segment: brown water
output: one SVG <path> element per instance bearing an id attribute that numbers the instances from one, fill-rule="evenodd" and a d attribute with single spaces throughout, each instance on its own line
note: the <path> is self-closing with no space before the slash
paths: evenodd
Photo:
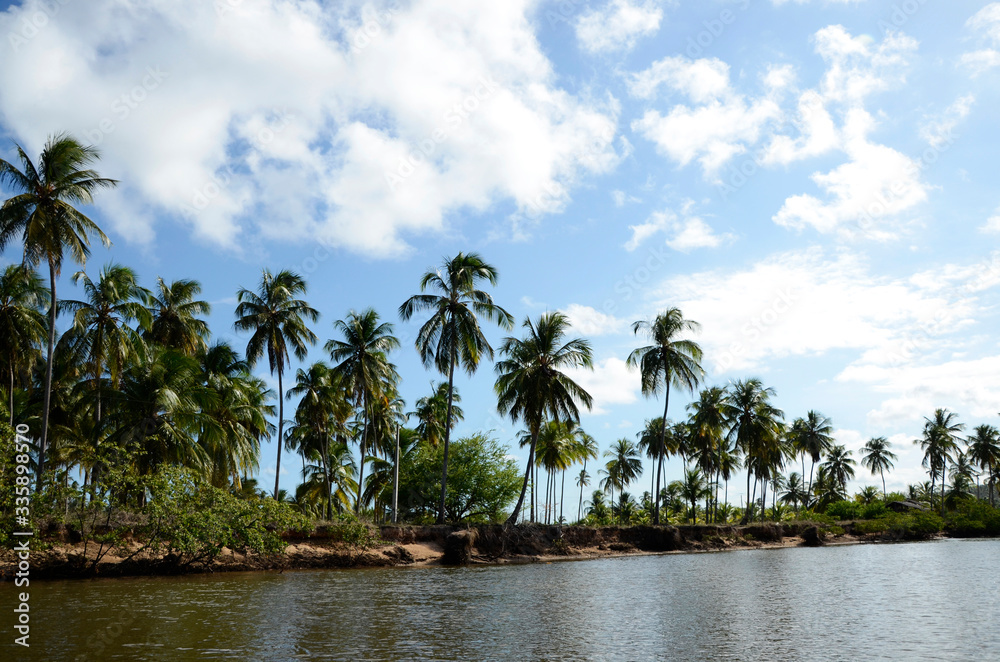
<path id="1" fill-rule="evenodd" d="M 31 588 L 31 649 L 12 646 L 15 587 L 0 584 L 4 629 L 0 660 L 635 660 L 1000 660 L 1000 540 L 764 550 L 626 558 L 522 566 L 223 574 L 211 576 L 35 583 Z"/>

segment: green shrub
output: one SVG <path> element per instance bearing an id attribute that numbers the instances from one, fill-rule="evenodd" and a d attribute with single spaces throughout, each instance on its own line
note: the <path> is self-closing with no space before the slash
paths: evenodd
<path id="1" fill-rule="evenodd" d="M 945 527 L 949 534 L 962 537 L 1000 536 L 1000 510 L 991 506 L 986 502 L 973 500 L 967 500 L 960 503 L 954 512 L 948 513 Z"/>
<path id="2" fill-rule="evenodd" d="M 885 516 L 889 512 L 884 502 L 880 501 L 861 506 L 859 515 L 861 519 L 870 520 Z"/>
<path id="3" fill-rule="evenodd" d="M 860 516 L 860 512 L 859 504 L 851 501 L 842 500 L 831 503 L 827 507 L 824 513 L 836 520 L 847 520 L 858 519 Z"/>
<path id="4" fill-rule="evenodd" d="M 888 518 L 883 518 L 879 519 L 875 519 L 863 520 L 855 522 L 853 528 L 854 533 L 861 535 L 883 533 L 887 531 L 890 526 L 890 522 Z"/>

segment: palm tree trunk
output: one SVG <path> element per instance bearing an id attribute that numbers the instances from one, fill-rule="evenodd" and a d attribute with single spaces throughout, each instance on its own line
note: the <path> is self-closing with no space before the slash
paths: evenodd
<path id="1" fill-rule="evenodd" d="M 535 518 L 535 508 L 537 493 L 537 481 L 536 468 L 533 463 L 529 463 L 529 468 L 528 468 L 531 484 L 530 505 L 529 522 L 534 522 Z"/>
<path id="2" fill-rule="evenodd" d="M 437 523 L 442 525 L 445 520 L 445 507 L 450 436 L 452 410 L 453 406 L 453 379 L 457 348 L 453 344 L 451 354 L 451 360 L 449 366 L 448 393 L 448 403 L 445 424 L 441 487 L 441 491 Z M 453 318 L 452 323 L 452 336 L 454 339 L 454 329 L 455 323 Z"/>
<path id="3" fill-rule="evenodd" d="M 813 474 L 815 466 L 815 460 L 812 460 L 811 462 L 809 478 L 809 484 L 806 492 L 810 495 L 812 495 L 813 479 Z"/>
<path id="4" fill-rule="evenodd" d="M 278 393 L 279 401 L 279 413 L 278 436 L 277 442 L 278 446 L 277 453 L 275 481 L 273 499 L 278 500 L 280 475 L 281 455 L 283 443 L 283 406 L 284 398 L 282 378 L 283 366 L 279 363 L 277 370 L 279 391 Z"/>
<path id="5" fill-rule="evenodd" d="M 886 486 L 884 476 L 884 469 L 880 468 L 880 473 L 883 484 L 883 500 L 885 501 L 887 498 Z"/>
<path id="6" fill-rule="evenodd" d="M 41 492 L 43 486 L 44 468 L 50 412 L 55 341 L 55 327 L 57 312 L 56 279 L 55 265 L 51 257 L 49 260 L 51 304 L 49 314 L 49 333 L 47 351 L 42 430 L 39 448 L 37 467 L 38 472 L 36 484 L 36 492 Z"/>
<path id="7" fill-rule="evenodd" d="M 395 443 L 395 450 L 393 476 L 392 511 L 392 523 L 395 524 L 398 522 L 398 492 L 400 448 L 400 429 L 397 423 Z"/>
<path id="8" fill-rule="evenodd" d="M 524 501 L 527 490 L 529 478 L 531 474 L 539 429 L 534 429 L 531 434 L 531 440 L 527 465 L 521 491 L 517 502 L 511 515 L 505 522 L 505 527 L 516 524 Z"/>
<path id="9" fill-rule="evenodd" d="M 750 479 L 751 481 L 751 469 L 748 465 L 747 470 L 747 499 L 748 499 L 745 512 L 741 520 L 741 524 L 745 524 L 748 523 L 751 512 L 751 505 L 752 501 Z"/>
<path id="10" fill-rule="evenodd" d="M 659 519 L 660 502 L 659 493 L 659 488 L 660 470 L 662 467 L 663 455 L 665 455 L 665 437 L 667 421 L 667 415 L 669 404 L 670 383 L 669 379 L 670 373 L 665 363 L 665 399 L 664 408 L 658 452 L 658 463 L 656 487 L 654 499 L 653 525 L 659 525 Z"/>
<path id="11" fill-rule="evenodd" d="M 329 458 L 329 441 L 325 430 L 322 434 L 323 442 L 323 446 L 322 450 L 323 458 L 324 484 L 326 507 L 326 517 L 327 521 L 332 520 L 332 488 L 330 479 Z"/>
<path id="12" fill-rule="evenodd" d="M 362 404 L 364 411 L 364 419 L 365 421 L 360 449 L 359 476 L 356 503 L 355 514 L 359 516 L 361 506 L 363 490 L 363 483 L 364 465 L 367 448 L 368 434 L 370 426 L 370 413 L 368 403 L 369 397 L 367 393 L 363 395 Z"/>
<path id="13" fill-rule="evenodd" d="M 12 428 L 14 427 L 14 395 L 15 373 L 12 361 L 10 368 L 10 379 L 9 402 L 9 423 Z"/>

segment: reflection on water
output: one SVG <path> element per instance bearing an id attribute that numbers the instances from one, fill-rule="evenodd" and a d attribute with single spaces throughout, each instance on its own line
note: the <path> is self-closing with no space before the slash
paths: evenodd
<path id="1" fill-rule="evenodd" d="M 999 650 L 1000 540 L 750 551 L 610 559 L 597 561 L 462 569 L 416 569 L 230 574 L 169 578 L 38 583 L 31 587 L 31 650 L 11 645 L 11 606 L 16 592 L 12 584 L 0 585 L 8 633 L 0 644 L 0 659 L 55 660 L 402 660 L 582 660 L 992 660 Z"/>

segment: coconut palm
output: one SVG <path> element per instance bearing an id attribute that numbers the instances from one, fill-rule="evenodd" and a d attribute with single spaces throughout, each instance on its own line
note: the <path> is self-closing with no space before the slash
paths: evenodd
<path id="1" fill-rule="evenodd" d="M 578 401 L 589 410 L 593 401 L 590 394 L 569 377 L 563 370 L 577 368 L 593 368 L 592 350 L 588 341 L 579 338 L 563 342 L 570 325 L 568 318 L 560 312 L 544 313 L 534 323 L 529 317 L 522 323 L 527 332 L 523 339 L 506 337 L 499 350 L 503 359 L 494 366 L 498 376 L 495 387 L 498 398 L 498 411 L 503 415 L 509 415 L 513 421 L 523 420 L 531 434 L 527 466 L 520 496 L 507 523 L 516 523 L 526 492 L 541 427 L 546 419 L 579 423 Z"/>
<path id="2" fill-rule="evenodd" d="M 996 472 L 996 468 L 1000 465 L 1000 432 L 994 426 L 983 424 L 974 428 L 973 435 L 966 440 L 967 446 L 967 453 L 969 460 L 981 469 L 987 479 L 988 484 L 991 476 Z M 994 505 L 994 490 L 990 488 L 989 493 L 991 505 Z"/>
<path id="3" fill-rule="evenodd" d="M 434 366 L 443 375 L 448 375 L 448 404 L 445 419 L 441 493 L 437 523 L 444 523 L 450 434 L 452 423 L 454 372 L 458 364 L 470 375 L 474 374 L 483 356 L 493 359 L 493 349 L 480 328 L 477 315 L 489 320 L 508 330 L 513 327 L 513 317 L 505 310 L 494 303 L 490 294 L 476 288 L 483 280 L 495 286 L 498 278 L 498 271 L 486 262 L 476 253 L 460 253 L 453 258 L 445 260 L 440 271 L 426 272 L 419 283 L 422 294 L 412 296 L 399 307 L 400 319 L 407 321 L 419 310 L 433 310 L 433 315 L 421 326 L 415 345 L 426 367 Z M 437 294 L 425 294 L 428 289 L 436 290 Z"/>
<path id="4" fill-rule="evenodd" d="M 451 417 L 447 416 L 449 391 L 447 382 L 435 384 L 431 382 L 432 395 L 419 398 L 416 402 L 414 411 L 409 414 L 417 418 L 418 423 L 416 429 L 421 438 L 435 448 L 443 441 L 446 423 L 450 419 L 450 428 L 454 428 L 456 424 L 464 419 L 464 411 L 456 404 L 462 401 L 457 386 L 451 389 L 452 404 Z"/>
<path id="5" fill-rule="evenodd" d="M 578 509 L 578 521 L 582 520 L 583 492 L 590 484 L 591 476 L 584 467 L 575 479 L 575 484 L 580 490 L 580 495 Z"/>
<path id="6" fill-rule="evenodd" d="M 769 478 L 777 460 L 782 455 L 783 425 L 781 421 L 784 412 L 770 404 L 770 399 L 776 393 L 772 387 L 765 388 L 759 379 L 751 378 L 733 383 L 725 408 L 725 415 L 731 426 L 727 438 L 744 455 L 747 472 L 747 502 L 743 523 L 749 520 L 756 495 L 756 483 L 751 493 L 751 477 L 759 480 Z"/>
<path id="7" fill-rule="evenodd" d="M 668 419 L 665 425 L 661 416 L 646 421 L 642 430 L 637 433 L 638 447 L 651 461 L 650 483 L 651 496 L 656 489 L 658 477 L 662 478 L 662 465 L 659 461 L 661 456 L 667 457 L 678 452 L 676 440 L 673 434 L 674 424 Z M 651 512 L 658 507 L 654 502 L 651 506 Z"/>
<path id="8" fill-rule="evenodd" d="M 947 464 L 953 460 L 958 448 L 956 442 L 958 433 L 965 427 L 956 421 L 958 415 L 945 409 L 937 409 L 932 418 L 926 418 L 922 438 L 914 441 L 914 445 L 919 445 L 924 452 L 922 464 L 928 470 L 931 480 L 931 488 L 932 494 L 938 477 L 941 479 L 941 487 L 942 509 L 944 506 L 943 502 L 947 469 Z"/>
<path id="9" fill-rule="evenodd" d="M 275 473 L 274 498 L 278 495 L 283 442 L 284 406 L 283 376 L 286 366 L 290 366 L 290 353 L 300 360 L 306 359 L 308 346 L 316 343 L 316 335 L 307 327 L 307 321 L 316 322 L 320 314 L 303 300 L 295 297 L 306 294 L 307 284 L 298 274 L 286 270 L 274 274 L 264 268 L 257 292 L 241 287 L 237 293 L 236 321 L 234 325 L 237 331 L 252 332 L 245 351 L 246 359 L 251 368 L 267 353 L 269 372 L 278 376 L 278 421 L 277 454 Z"/>
<path id="10" fill-rule="evenodd" d="M 206 350 L 210 333 L 208 324 L 197 316 L 210 314 L 212 308 L 208 302 L 196 299 L 202 289 L 199 281 L 183 279 L 174 281 L 168 285 L 162 278 L 157 278 L 157 287 L 155 292 L 150 293 L 148 301 L 152 318 L 149 329 L 142 334 L 145 340 L 159 343 L 193 356 Z"/>
<path id="11" fill-rule="evenodd" d="M 688 427 L 691 432 L 691 439 L 696 455 L 697 464 L 710 479 L 714 473 L 715 501 L 718 502 L 718 486 L 720 477 L 723 453 L 727 450 L 725 440 L 727 391 L 723 388 L 717 386 L 704 389 L 700 392 L 698 400 L 689 404 L 686 409 L 691 412 Z"/>
<path id="12" fill-rule="evenodd" d="M 855 474 L 854 467 L 857 463 L 852 458 L 852 451 L 848 450 L 843 445 L 834 445 L 829 451 L 823 465 L 826 469 L 827 474 L 830 479 L 836 482 L 839 487 L 841 492 L 846 493 L 846 488 L 848 480 L 853 479 Z"/>
<path id="13" fill-rule="evenodd" d="M 356 513 L 360 513 L 363 496 L 360 490 L 364 485 L 364 464 L 370 443 L 378 441 L 379 437 L 372 433 L 373 411 L 374 401 L 383 393 L 394 388 L 399 379 L 395 366 L 388 359 L 388 354 L 399 348 L 399 341 L 393 334 L 393 324 L 380 321 L 378 313 L 372 307 L 360 312 L 350 311 L 346 319 L 335 321 L 334 328 L 342 334 L 343 340 L 331 339 L 326 343 L 325 348 L 337 364 L 333 369 L 351 395 L 356 407 L 360 408 L 364 427 L 360 437 L 359 489 L 355 505 Z"/>
<path id="14" fill-rule="evenodd" d="M 90 252 L 90 238 L 97 236 L 105 246 L 110 246 L 110 240 L 96 224 L 73 205 L 90 204 L 96 191 L 116 186 L 116 180 L 101 177 L 88 167 L 99 158 L 99 152 L 93 147 L 83 145 L 66 133 L 52 135 L 46 142 L 36 165 L 19 145 L 15 145 L 20 168 L 0 158 L 0 184 L 13 190 L 15 194 L 0 206 L 0 252 L 11 242 L 19 238 L 23 247 L 23 264 L 33 268 L 43 261 L 48 265 L 50 286 L 48 336 L 41 433 L 38 450 L 37 475 L 37 489 L 41 490 L 44 480 L 45 453 L 48 438 L 57 311 L 56 280 L 60 274 L 65 252 L 77 263 L 84 265 Z"/>
<path id="15" fill-rule="evenodd" d="M 638 320 L 632 325 L 633 333 L 644 332 L 653 343 L 636 349 L 628 356 L 627 365 L 631 368 L 640 367 L 642 392 L 647 397 L 653 397 L 664 390 L 664 403 L 663 422 L 667 419 L 671 384 L 685 391 L 694 391 L 705 373 L 701 365 L 702 351 L 699 345 L 693 341 L 677 337 L 682 333 L 696 331 L 701 327 L 698 323 L 684 318 L 680 309 L 673 307 L 649 321 Z M 663 457 L 662 452 L 657 459 L 655 492 L 657 496 L 653 516 L 653 524 L 659 524 L 659 473 L 662 467 Z M 661 429 L 661 449 L 665 442 L 666 424 Z"/>
<path id="16" fill-rule="evenodd" d="M 866 444 L 862 450 L 864 454 L 861 460 L 862 465 L 870 470 L 873 476 L 877 471 L 880 474 L 883 485 L 883 498 L 887 497 L 885 483 L 884 472 L 893 468 L 893 463 L 898 457 L 890 451 L 891 443 L 884 437 L 873 437 Z"/>
<path id="17" fill-rule="evenodd" d="M 832 435 L 833 427 L 830 419 L 815 411 L 810 410 L 805 418 L 799 418 L 794 421 L 789 432 L 790 441 L 797 452 L 801 454 L 803 461 L 803 477 L 804 475 L 804 459 L 808 454 L 812 463 L 810 467 L 809 480 L 807 491 L 811 492 L 815 465 L 821 461 L 823 457 L 830 449 L 834 443 Z"/>
<path id="18" fill-rule="evenodd" d="M 14 425 L 16 380 L 18 376 L 29 372 L 38 355 L 38 349 L 45 336 L 45 316 L 41 311 L 49 298 L 41 279 L 34 271 L 20 265 L 8 265 L 0 275 L 0 337 L 5 338 L 0 353 L 0 363 L 9 377 L 8 394 L 10 425 Z"/>
<path id="19" fill-rule="evenodd" d="M 691 523 L 696 523 L 696 513 L 698 500 L 711 494 L 711 489 L 708 483 L 704 480 L 704 475 L 700 469 L 695 468 L 685 470 L 681 490 L 681 495 L 691 506 L 688 512 L 688 518 Z"/>
<path id="20" fill-rule="evenodd" d="M 800 474 L 797 472 L 792 472 L 788 477 L 784 484 L 784 491 L 780 494 L 779 499 L 783 504 L 792 504 L 797 514 L 800 504 L 808 503 L 808 492 Z"/>
<path id="21" fill-rule="evenodd" d="M 631 483 L 635 481 L 642 472 L 642 462 L 637 444 L 629 439 L 623 438 L 613 443 L 610 449 L 603 454 L 608 460 L 605 469 L 607 473 L 606 486 L 613 490 L 616 486 L 621 494 Z M 614 501 L 612 492 L 612 502 Z"/>
<path id="22" fill-rule="evenodd" d="M 550 514 L 554 520 L 555 487 L 555 472 L 563 472 L 575 462 L 576 443 L 574 426 L 561 421 L 548 421 L 542 428 L 538 437 L 536 449 L 536 465 L 545 469 L 547 474 L 545 502 L 545 524 L 550 523 Z"/>

